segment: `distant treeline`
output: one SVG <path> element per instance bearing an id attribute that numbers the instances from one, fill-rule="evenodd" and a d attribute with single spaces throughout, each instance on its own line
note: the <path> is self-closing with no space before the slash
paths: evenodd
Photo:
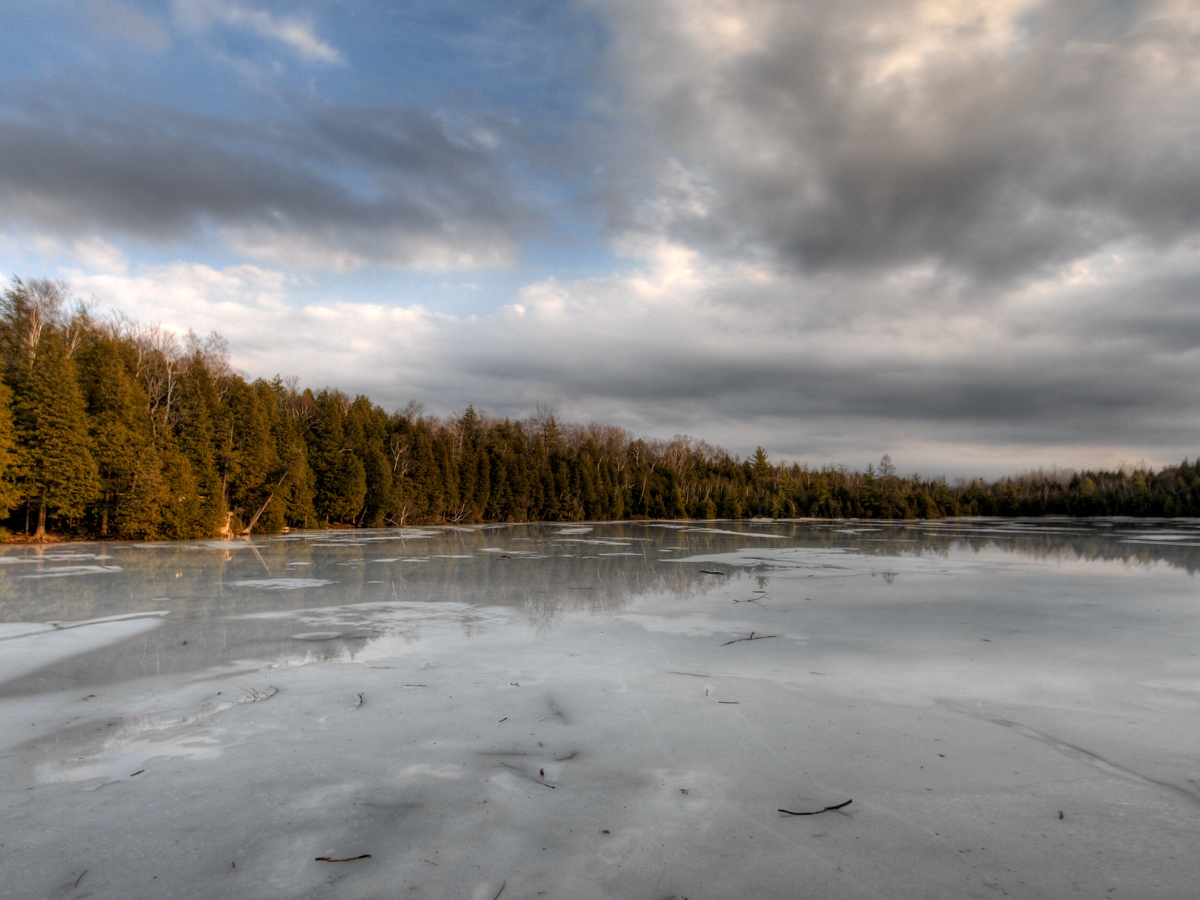
<path id="1" fill-rule="evenodd" d="M 133 538 L 189 538 L 323 526 L 380 526 L 443 522 L 788 517 L 936 518 L 961 515 L 1192 516 L 1200 514 L 1200 459 L 1161 469 L 1108 472 L 1037 472 L 985 482 L 897 475 L 888 457 L 865 471 L 772 464 L 761 447 L 749 461 L 685 436 L 669 441 L 639 439 L 614 426 L 561 424 L 547 411 L 522 421 L 490 418 L 471 409 L 445 420 L 424 415 L 419 404 L 390 414 L 363 396 L 351 398 L 335 389 L 299 391 L 295 379 L 247 381 L 230 367 L 222 339 L 185 337 L 119 317 L 101 319 L 70 299 L 65 284 L 17 279 L 0 300 L 0 514 L 9 532 L 40 536 L 48 531 Z"/>

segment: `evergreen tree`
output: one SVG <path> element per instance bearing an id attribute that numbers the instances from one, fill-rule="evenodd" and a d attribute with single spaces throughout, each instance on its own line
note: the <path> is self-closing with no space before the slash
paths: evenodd
<path id="1" fill-rule="evenodd" d="M 4 382 L 0 380 L 0 518 L 6 517 L 18 500 L 15 482 L 16 438 L 12 414 L 12 392 Z"/>
<path id="2" fill-rule="evenodd" d="M 173 460 L 168 469 L 178 481 L 171 481 L 171 493 L 178 497 L 176 511 L 182 518 L 176 521 L 179 537 L 206 537 L 214 535 L 229 524 L 221 478 L 216 465 L 214 423 L 219 404 L 215 386 L 207 368 L 199 359 L 193 359 L 179 379 L 177 401 L 174 408 L 171 436 L 164 443 L 172 443 L 182 455 L 182 460 Z"/>
<path id="3" fill-rule="evenodd" d="M 149 538 L 157 536 L 162 518 L 163 494 L 166 486 L 148 409 L 148 399 L 132 368 L 128 347 L 101 333 L 93 331 L 80 356 L 80 378 L 84 392 L 100 482 L 100 496 L 96 505 L 101 535 L 108 535 L 111 522 L 121 537 Z"/>
<path id="4" fill-rule="evenodd" d="M 45 537 L 47 514 L 74 520 L 83 515 L 87 505 L 100 491 L 99 477 L 92 451 L 85 405 L 78 381 L 75 364 L 56 329 L 45 329 L 27 375 L 20 380 L 14 404 L 14 418 L 20 449 L 18 466 L 20 490 L 24 498 L 37 512 L 36 540 Z"/>
<path id="5" fill-rule="evenodd" d="M 270 533 L 279 531 L 288 526 L 303 526 L 315 516 L 312 499 L 312 475 L 308 464 L 307 449 L 301 425 L 301 406 L 295 393 L 285 387 L 278 377 L 271 383 L 260 380 L 254 384 L 264 415 L 269 423 L 274 450 L 274 465 L 267 475 L 267 482 L 254 501 L 254 510 L 245 526 L 253 530 Z"/>
<path id="6" fill-rule="evenodd" d="M 315 479 L 314 507 L 317 515 L 327 522 L 353 523 L 362 509 L 367 489 L 365 467 L 346 443 L 345 426 L 346 398 L 338 392 L 322 391 L 316 400 L 320 418 L 310 433 L 309 460 Z"/>
<path id="7" fill-rule="evenodd" d="M 229 379 L 227 391 L 217 413 L 215 462 L 221 477 L 222 493 L 229 510 L 238 519 L 236 531 L 240 531 L 256 513 L 264 499 L 270 492 L 270 474 L 279 468 L 269 421 L 263 410 L 259 394 L 239 377 L 234 376 Z"/>
<path id="8" fill-rule="evenodd" d="M 346 414 L 345 433 L 346 444 L 363 465 L 366 488 L 359 524 L 382 525 L 388 513 L 392 489 L 393 473 L 385 449 L 388 426 L 387 415 L 381 408 L 372 405 L 367 397 L 359 395 L 351 404 Z"/>

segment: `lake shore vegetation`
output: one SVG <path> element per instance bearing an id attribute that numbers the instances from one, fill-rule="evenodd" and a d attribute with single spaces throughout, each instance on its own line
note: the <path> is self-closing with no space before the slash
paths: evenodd
<path id="1" fill-rule="evenodd" d="M 190 539 L 320 527 L 370 527 L 452 523 L 660 519 L 820 518 L 931 519 L 955 516 L 1111 516 L 1166 517 L 1200 515 L 1200 459 L 1154 470 L 1142 465 L 1111 471 L 1040 470 L 993 480 L 899 475 L 887 456 L 865 470 L 773 463 L 761 447 L 747 460 L 697 439 L 646 440 L 613 425 L 560 423 L 548 409 L 522 420 L 493 418 L 470 407 L 446 419 L 427 415 L 418 403 L 390 413 L 363 396 L 351 397 L 333 388 L 300 390 L 296 378 L 247 379 L 231 367 L 222 338 L 177 334 L 122 317 L 97 317 L 59 281 L 15 279 L 0 300 L 0 517 L 11 539 L 43 540 L 50 534 L 131 539 Z"/>

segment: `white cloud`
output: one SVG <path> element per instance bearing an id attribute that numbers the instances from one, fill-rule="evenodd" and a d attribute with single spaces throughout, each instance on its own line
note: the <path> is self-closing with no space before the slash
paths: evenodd
<path id="1" fill-rule="evenodd" d="M 510 304 L 484 316 L 452 316 L 420 307 L 314 299 L 312 286 L 277 270 L 245 265 L 222 269 L 184 263 L 138 268 L 130 273 L 67 272 L 77 292 L 134 316 L 179 330 L 218 331 L 229 338 L 235 365 L 253 377 L 296 374 L 307 387 L 338 386 L 395 410 L 414 397 L 442 415 L 473 404 L 495 414 L 522 417 L 549 400 L 565 419 L 608 421 L 652 437 L 689 433 L 745 454 L 761 443 L 778 458 L 862 466 L 889 451 L 900 468 L 935 472 L 997 474 L 1035 465 L 1115 465 L 1123 459 L 1174 460 L 1190 454 L 1198 405 L 1189 387 L 1200 373 L 1200 316 L 1185 304 L 1156 324 L 1131 329 L 1126 286 L 1138 284 L 1149 258 L 1162 260 L 1164 284 L 1200 284 L 1200 255 L 1182 249 L 1167 261 L 1145 247 L 1085 262 L 1101 278 L 1063 285 L 1057 272 L 980 306 L 928 270 L 915 269 L 888 282 L 886 297 L 874 278 L 828 274 L 805 276 L 780 268 L 716 262 L 665 244 L 631 272 L 584 280 L 546 279 L 525 285 Z M 877 293 L 871 305 L 852 302 L 863 290 Z M 1160 332 L 1194 336 L 1164 345 Z"/>
<path id="2" fill-rule="evenodd" d="M 84 265 L 90 269 L 113 274 L 124 274 L 128 269 L 128 260 L 124 252 L 117 246 L 97 236 L 76 239 L 72 244 L 73 255 Z"/>
<path id="3" fill-rule="evenodd" d="M 317 36 L 314 23 L 309 17 L 278 15 L 246 4 L 221 0 L 175 0 L 174 5 L 178 18 L 193 30 L 202 31 L 217 23 L 255 33 L 261 37 L 281 43 L 309 62 L 332 64 L 344 64 L 345 60 L 340 52 Z"/>
<path id="4" fill-rule="evenodd" d="M 517 242 L 500 230 L 483 223 L 464 221 L 458 235 L 414 233 L 399 227 L 388 230 L 380 227 L 358 228 L 345 224 L 321 229 L 310 225 L 305 229 L 277 222 L 249 227 L 227 227 L 220 231 L 231 249 L 241 254 L 292 271 L 319 269 L 343 272 L 369 265 L 383 265 L 432 271 L 439 271 L 510 266 L 517 256 Z"/>
<path id="5" fill-rule="evenodd" d="M 514 164 L 514 147 L 532 134 L 483 114 L 450 128 L 444 115 L 320 105 L 296 120 L 242 128 L 137 129 L 140 115 L 87 129 L 14 124 L 0 154 L 6 216 L 59 234 L 34 252 L 74 259 L 76 287 L 145 320 L 227 334 L 238 366 L 253 376 L 294 373 L 311 386 L 337 385 L 395 408 L 413 396 L 443 414 L 472 403 L 502 415 L 523 415 L 550 400 L 567 419 L 611 421 L 646 435 L 695 434 L 745 454 L 760 442 L 778 456 L 860 466 L 888 451 L 904 470 L 998 473 L 1034 464 L 1112 464 L 1126 457 L 1161 462 L 1195 454 L 1200 363 L 1200 195 L 1194 137 L 1200 130 L 1200 13 L 1183 0 L 1101 5 L 1055 0 L 655 0 L 592 0 L 610 27 L 611 116 L 583 161 L 605 172 L 610 234 L 628 269 L 589 280 L 534 276 L 491 314 L 463 317 L 336 296 L 356 266 L 395 266 L 437 271 L 511 264 L 542 220 L 523 202 L 536 194 L 526 168 L 546 147 Z M 264 37 L 316 63 L 342 60 L 307 19 L 232 0 L 176 0 L 179 20 L 197 31 L 232 28 Z M 132 265 L 94 234 L 189 240 L 198 230 L 260 266 Z M 441 296 L 475 290 L 448 275 Z"/>
<path id="6" fill-rule="evenodd" d="M 618 229 L 664 231 L 677 240 L 721 255 L 767 254 L 800 270 L 838 267 L 860 271 L 928 260 L 988 283 L 1022 277 L 1042 266 L 1067 264 L 1132 236 L 1150 237 L 1162 244 L 1193 231 L 1200 211 L 1193 147 L 1200 124 L 1200 69 L 1194 51 L 1200 30 L 1193 4 L 1169 0 L 1132 4 L 1078 4 L 1063 0 L 990 0 L 971 4 L 939 0 L 662 0 L 595 0 L 614 30 L 610 74 L 625 100 L 616 116 L 641 140 L 638 158 L 655 185 L 646 193 L 644 179 L 628 178 L 611 203 Z"/>

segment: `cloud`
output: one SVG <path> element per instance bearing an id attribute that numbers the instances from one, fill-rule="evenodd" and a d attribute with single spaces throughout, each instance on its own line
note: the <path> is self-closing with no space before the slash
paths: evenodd
<path id="1" fill-rule="evenodd" d="M 308 62 L 342 65 L 346 62 L 339 51 L 316 36 L 314 23 L 309 17 L 278 15 L 249 5 L 225 0 L 175 0 L 174 5 L 177 18 L 194 31 L 204 31 L 218 23 L 234 29 L 242 29 L 286 46 Z"/>
<path id="2" fill-rule="evenodd" d="M 761 442 L 778 458 L 863 466 L 889 451 L 900 467 L 951 474 L 998 474 L 1040 464 L 1109 465 L 1140 457 L 1159 463 L 1191 456 L 1200 403 L 1191 387 L 1200 367 L 1200 313 L 1185 301 L 1200 288 L 1200 255 L 1192 248 L 1162 258 L 1163 322 L 1130 330 L 1125 283 L 1139 283 L 1146 258 L 1132 254 L 1091 258 L 1069 286 L 1056 277 L 1033 283 L 987 311 L 965 301 L 928 271 L 893 281 L 886 308 L 910 310 L 897 317 L 873 308 L 834 318 L 826 305 L 875 285 L 873 280 L 829 272 L 800 276 L 786 267 L 714 262 L 667 244 L 635 271 L 593 279 L 538 281 L 523 288 L 514 303 L 487 316 L 451 316 L 421 307 L 301 300 L 302 287 L 281 272 L 250 267 L 222 270 L 176 265 L 121 275 L 74 275 L 75 289 L 144 319 L 157 318 L 177 328 L 215 329 L 230 337 L 236 364 L 254 376 L 295 373 L 309 386 L 336 385 L 395 410 L 414 397 L 442 415 L 472 403 L 495 414 L 523 417 L 548 400 L 565 420 L 613 422 L 650 437 L 689 433 L 747 455 Z M 1045 302 L 1064 293 L 1085 328 L 1065 327 L 1065 304 Z M 935 289 L 944 293 L 941 303 L 913 311 L 914 302 Z"/>
<path id="3" fill-rule="evenodd" d="M 616 228 L 661 232 L 709 252 L 738 255 L 763 253 L 802 270 L 882 268 L 924 261 L 953 269 L 987 284 L 1022 278 L 1042 267 L 1062 265 L 1134 236 L 1164 248 L 1200 226 L 1200 143 L 1200 70 L 1195 63 L 1200 17 L 1194 5 L 1170 0 L 1140 3 L 993 0 L 978 4 L 939 0 L 669 0 L 650 4 L 627 0 L 599 0 L 616 34 L 611 74 L 632 102 L 618 115 L 659 141 L 651 167 L 657 190 L 649 201 L 617 195 L 612 202 Z"/>
<path id="4" fill-rule="evenodd" d="M 47 95 L 0 116 L 0 220 L 68 235 L 125 235 L 161 243 L 197 239 L 213 229 L 238 253 L 292 269 L 319 268 L 347 269 L 367 265 L 438 269 L 506 265 L 515 257 L 519 237 L 534 224 L 535 215 L 514 198 L 502 154 L 461 134 L 428 112 L 390 108 L 291 109 L 275 121 L 252 123 L 218 120 L 140 105 L 106 102 L 85 113 L 88 97 Z"/>
<path id="5" fill-rule="evenodd" d="M 608 26 L 606 81 L 555 95 L 539 125 L 541 94 L 503 67 L 485 66 L 492 98 L 528 91 L 504 116 L 276 97 L 231 116 L 188 114 L 41 83 L 0 110 L 0 218 L 29 237 L 0 247 L 55 246 L 78 290 L 144 319 L 227 334 L 239 365 L 252 375 L 296 374 L 307 384 L 364 392 L 391 409 L 414 397 L 443 414 L 474 403 L 500 415 L 522 416 L 548 400 L 568 419 L 612 421 L 645 435 L 695 434 L 745 454 L 762 442 L 775 456 L 862 466 L 889 451 L 902 469 L 998 474 L 1032 464 L 1112 465 L 1125 458 L 1164 462 L 1195 454 L 1200 365 L 1200 12 L 1183 0 L 985 0 L 975 3 L 923 0 L 588 0 Z M 607 272 L 613 250 L 624 258 L 612 273 L 574 279 L 538 246 L 542 266 L 489 314 L 450 316 L 419 305 L 353 302 L 356 281 L 327 273 L 367 266 L 456 269 L 510 264 L 529 235 L 546 236 L 542 210 L 556 211 L 554 234 L 582 240 L 580 271 Z M 196 30 L 257 28 L 227 12 L 260 7 L 196 1 L 177 8 Z M 562 209 L 594 188 L 612 246 L 589 243 L 593 208 Z M 162 243 L 184 260 L 148 265 L 125 237 Z M 471 275 L 480 296 L 497 296 L 499 277 Z"/>

